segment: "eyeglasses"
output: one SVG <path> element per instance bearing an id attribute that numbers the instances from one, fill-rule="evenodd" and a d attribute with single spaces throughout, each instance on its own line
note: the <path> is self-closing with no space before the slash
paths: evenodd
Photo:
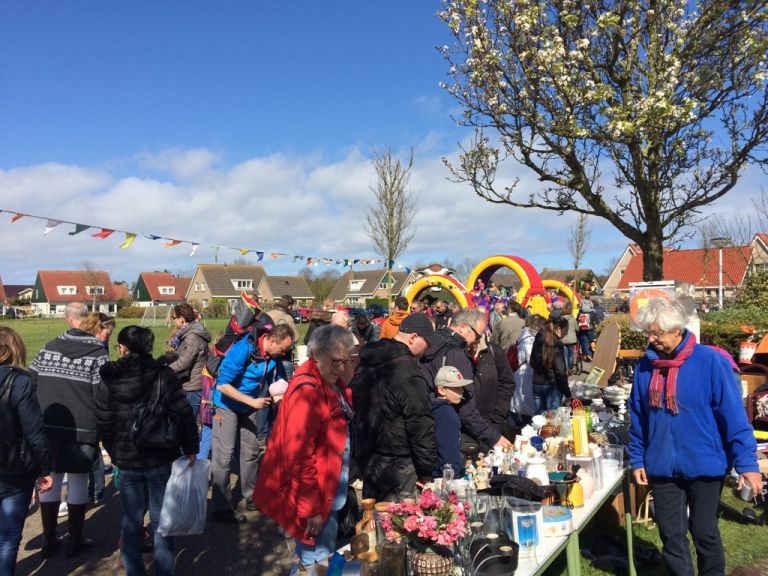
<path id="1" fill-rule="evenodd" d="M 108 324 L 115 325 L 115 318 L 108 315 L 103 313 L 99 313 L 99 323 L 103 325 L 110 325 Z"/>
<path id="2" fill-rule="evenodd" d="M 664 335 L 668 331 L 664 330 L 654 330 L 652 331 L 647 331 L 646 334 L 649 339 L 653 338 L 657 339 Z"/>
<path id="3" fill-rule="evenodd" d="M 477 340 L 481 339 L 482 335 L 470 324 L 466 324 L 466 325 L 474 334 Z"/>
<path id="4" fill-rule="evenodd" d="M 354 358 L 349 358 L 351 359 L 332 359 L 331 362 L 332 366 L 335 368 L 345 367 L 353 364 L 355 360 Z"/>

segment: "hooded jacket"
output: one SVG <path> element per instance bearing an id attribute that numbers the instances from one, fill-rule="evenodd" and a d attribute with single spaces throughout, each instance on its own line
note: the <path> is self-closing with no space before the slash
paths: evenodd
<path id="1" fill-rule="evenodd" d="M 190 323 L 182 336 L 181 341 L 176 350 L 178 357 L 169 366 L 177 375 L 185 391 L 198 391 L 202 389 L 202 370 L 208 357 L 211 338 L 209 331 L 198 321 Z"/>
<path id="2" fill-rule="evenodd" d="M 100 381 L 99 370 L 108 360 L 108 353 L 102 342 L 92 335 L 77 329 L 70 329 L 44 346 L 34 359 L 29 367 L 30 375 L 35 386 L 47 433 L 51 435 L 59 435 L 63 432 L 70 434 L 74 433 L 74 440 L 79 443 L 97 444 L 97 424 L 95 407 L 93 396 Z"/>
<path id="3" fill-rule="evenodd" d="M 450 328 L 446 328 L 435 332 L 436 343 L 431 346 L 421 359 L 421 365 L 429 384 L 430 390 L 434 392 L 434 380 L 439 369 L 444 365 L 456 367 L 463 375 L 472 374 L 474 370 L 471 362 L 466 353 L 466 340 Z M 462 424 L 462 430 L 472 437 L 490 446 L 495 446 L 502 434 L 487 420 L 479 412 L 476 403 L 474 383 L 465 386 L 464 398 L 458 406 L 458 410 Z"/>
<path id="4" fill-rule="evenodd" d="M 198 436 L 196 420 L 191 407 L 174 372 L 149 356 L 129 354 L 115 361 L 107 362 L 100 370 L 102 380 L 96 392 L 96 402 L 99 436 L 115 465 L 120 468 L 133 469 L 153 468 L 171 462 L 183 454 L 198 454 Z M 178 447 L 166 449 L 152 448 L 137 448 L 131 437 L 132 408 L 144 401 L 147 396 L 152 393 L 155 385 L 160 385 L 161 402 L 165 404 L 167 410 L 176 420 L 178 428 Z"/>
<path id="5" fill-rule="evenodd" d="M 713 348 L 696 344 L 693 352 L 679 369 L 676 381 L 676 394 L 679 411 L 676 415 L 665 408 L 652 408 L 649 404 L 649 387 L 653 369 L 651 361 L 660 357 L 651 346 L 638 363 L 628 405 L 631 418 L 629 450 L 631 469 L 645 468 L 649 477 L 679 478 L 724 477 L 733 465 L 738 473 L 759 471 L 756 459 L 756 442 L 744 408 L 741 387 L 735 383 L 732 369 L 724 358 Z M 691 334 L 686 331 L 680 344 L 673 354 L 678 354 Z"/>
<path id="6" fill-rule="evenodd" d="M 489 422 L 499 429 L 503 429 L 515 389 L 514 375 L 508 362 L 506 353 L 496 344 L 483 337 L 478 344 L 479 349 L 477 355 L 473 360 L 473 383 L 477 408 L 481 415 Z"/>
<path id="7" fill-rule="evenodd" d="M 392 339 L 399 331 L 401 322 L 409 315 L 409 311 L 404 311 L 397 309 L 392 312 L 382 325 L 380 336 L 383 339 Z"/>
<path id="8" fill-rule="evenodd" d="M 428 384 L 415 358 L 406 345 L 395 340 L 380 340 L 364 346 L 360 355 L 360 363 L 350 384 L 355 404 L 355 416 L 353 420 L 355 435 L 355 455 L 365 477 L 370 475 L 371 470 L 367 463 L 376 456 L 408 457 L 412 459 L 417 476 L 430 478 L 436 465 L 436 450 L 435 430 L 430 401 Z"/>

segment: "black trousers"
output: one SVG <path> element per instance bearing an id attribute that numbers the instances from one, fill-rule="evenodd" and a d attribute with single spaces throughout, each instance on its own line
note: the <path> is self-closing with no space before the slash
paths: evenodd
<path id="1" fill-rule="evenodd" d="M 694 576 L 694 572 L 687 535 L 690 530 L 696 550 L 698 576 L 723 576 L 725 572 L 725 558 L 718 526 L 718 509 L 724 478 L 701 478 L 693 480 L 654 477 L 649 479 L 653 493 L 654 511 L 663 545 L 662 555 L 669 574 L 676 576 Z"/>

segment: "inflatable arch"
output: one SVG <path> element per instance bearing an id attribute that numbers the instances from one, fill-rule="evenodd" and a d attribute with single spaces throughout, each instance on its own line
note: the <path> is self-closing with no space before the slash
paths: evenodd
<path id="1" fill-rule="evenodd" d="M 448 276 L 433 274 L 418 279 L 408 291 L 406 295 L 409 306 L 415 298 L 416 300 L 420 294 L 426 290 L 433 287 L 440 287 L 448 290 L 461 308 L 471 307 L 472 305 L 467 298 L 464 286 L 455 278 Z"/>
<path id="2" fill-rule="evenodd" d="M 532 312 L 548 317 L 546 298 L 546 291 L 536 270 L 529 262 L 520 257 L 508 255 L 496 255 L 481 261 L 473 270 L 468 278 L 467 285 L 470 291 L 475 290 L 475 285 L 479 279 L 487 285 L 494 273 L 502 267 L 510 269 L 517 275 L 521 282 L 521 287 L 518 291 L 518 302 L 525 307 L 530 307 Z"/>
<path id="3" fill-rule="evenodd" d="M 578 317 L 578 313 L 580 302 L 580 298 L 575 293 L 572 288 L 560 280 L 554 279 L 543 279 L 542 284 L 545 289 L 555 289 L 566 297 L 572 303 L 572 310 L 571 315 L 574 317 Z"/>

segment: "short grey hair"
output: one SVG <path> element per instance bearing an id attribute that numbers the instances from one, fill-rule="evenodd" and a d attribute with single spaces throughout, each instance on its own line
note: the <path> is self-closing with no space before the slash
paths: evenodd
<path id="1" fill-rule="evenodd" d="M 474 327 L 479 322 L 486 323 L 486 314 L 484 309 L 479 307 L 474 308 L 464 308 L 454 315 L 450 326 L 457 326 L 461 324 L 466 324 Z"/>
<path id="2" fill-rule="evenodd" d="M 88 308 L 83 303 L 79 302 L 71 302 L 66 305 L 65 309 L 64 318 L 71 318 L 77 320 L 84 320 L 88 315 Z"/>
<path id="3" fill-rule="evenodd" d="M 312 332 L 308 345 L 308 352 L 309 356 L 315 359 L 319 357 L 327 357 L 333 348 L 340 347 L 344 348 L 350 352 L 358 345 L 357 339 L 349 330 L 337 325 L 330 324 L 319 327 Z"/>
<path id="4" fill-rule="evenodd" d="M 661 298 L 651 298 L 648 303 L 639 310 L 637 316 L 637 325 L 646 332 L 650 330 L 650 325 L 656 322 L 661 330 L 683 329 L 687 323 L 687 313 L 684 306 L 680 303 L 676 301 L 671 301 Z"/>

